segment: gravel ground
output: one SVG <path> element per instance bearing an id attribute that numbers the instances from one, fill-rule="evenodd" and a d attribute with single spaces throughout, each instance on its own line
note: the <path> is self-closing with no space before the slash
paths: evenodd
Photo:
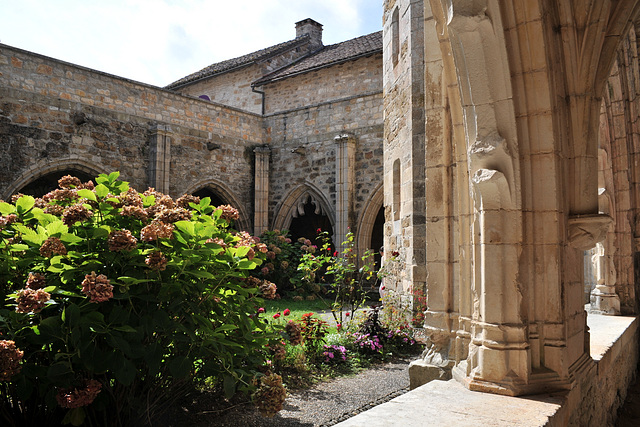
<path id="1" fill-rule="evenodd" d="M 355 376 L 340 378 L 318 384 L 309 389 L 290 393 L 282 410 L 274 418 L 263 418 L 250 404 L 240 403 L 228 411 L 207 411 L 206 395 L 193 401 L 192 409 L 182 408 L 183 414 L 177 414 L 165 425 L 178 427 L 186 425 L 202 427 L 238 426 L 247 427 L 308 427 L 331 426 L 378 404 L 383 403 L 409 390 L 408 364 L 414 357 L 400 359 L 375 366 Z M 210 402 L 213 408 L 216 402 Z"/>

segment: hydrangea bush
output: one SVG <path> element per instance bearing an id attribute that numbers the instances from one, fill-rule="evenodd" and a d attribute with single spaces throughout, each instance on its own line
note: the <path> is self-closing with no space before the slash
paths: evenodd
<path id="1" fill-rule="evenodd" d="M 212 207 L 209 200 L 186 195 L 176 200 L 151 189 L 139 194 L 115 172 L 84 184 L 68 175 L 59 181 L 60 188 L 38 199 L 22 194 L 0 204 L 0 290 L 3 296 L 0 319 L 0 423 L 38 425 L 65 423 L 107 425 L 152 424 L 155 417 L 198 381 L 220 385 L 229 396 L 238 390 L 254 394 L 254 401 L 270 415 L 280 407 L 286 393 L 278 376 L 265 369 L 268 345 L 279 342 L 279 335 L 270 331 L 267 321 L 255 314 L 264 297 L 272 298 L 276 291 L 275 284 L 248 275 L 265 260 L 268 248 L 245 233 L 233 231 L 230 226 L 239 216 L 230 206 Z"/>

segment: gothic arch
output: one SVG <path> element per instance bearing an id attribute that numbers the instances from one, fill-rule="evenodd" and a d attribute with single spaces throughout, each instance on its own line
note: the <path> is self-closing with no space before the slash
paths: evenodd
<path id="1" fill-rule="evenodd" d="M 223 202 L 232 206 L 238 210 L 239 214 L 239 219 L 236 224 L 238 229 L 247 231 L 250 230 L 250 221 L 244 206 L 228 187 L 222 181 L 215 179 L 209 179 L 200 181 L 186 189 L 185 194 L 192 194 L 200 190 L 207 189 L 218 195 L 223 201 Z"/>
<path id="2" fill-rule="evenodd" d="M 322 214 L 326 215 L 330 222 L 333 229 L 335 230 L 335 212 L 331 209 L 331 205 L 323 193 L 310 183 L 305 183 L 290 191 L 288 194 L 276 207 L 273 225 L 272 229 L 288 229 L 291 224 L 292 218 L 304 213 L 303 206 L 309 200 L 315 207 L 317 214 Z"/>
<path id="3" fill-rule="evenodd" d="M 381 182 L 373 192 L 372 196 L 368 200 L 361 212 L 357 224 L 357 249 L 360 258 L 367 249 L 371 248 L 371 238 L 374 230 L 373 230 L 377 215 L 384 202 L 384 193 L 383 184 Z M 373 247 L 372 249 L 377 252 L 378 248 Z"/>
<path id="4" fill-rule="evenodd" d="M 48 174 L 68 170 L 77 170 L 88 174 L 94 177 L 100 174 L 107 174 L 110 172 L 103 167 L 94 163 L 78 159 L 68 159 L 51 162 L 40 161 L 26 171 L 9 187 L 2 196 L 6 200 L 13 194 L 33 181 Z"/>

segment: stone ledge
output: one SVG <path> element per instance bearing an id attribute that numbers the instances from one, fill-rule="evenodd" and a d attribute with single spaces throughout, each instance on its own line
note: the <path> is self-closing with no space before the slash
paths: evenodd
<path id="1" fill-rule="evenodd" d="M 436 426 L 476 426 L 483 425 L 501 427 L 517 425 L 521 427 L 536 426 L 563 426 L 569 424 L 574 409 L 570 403 L 582 397 L 573 395 L 581 392 L 581 386 L 571 391 L 520 397 L 513 397 L 470 391 L 454 380 L 444 381 L 435 380 L 336 425 L 341 427 Z M 628 345 L 634 345 L 638 324 L 637 318 L 632 317 L 589 315 L 588 320 L 591 336 L 591 354 L 599 373 L 607 372 L 613 362 Z"/>

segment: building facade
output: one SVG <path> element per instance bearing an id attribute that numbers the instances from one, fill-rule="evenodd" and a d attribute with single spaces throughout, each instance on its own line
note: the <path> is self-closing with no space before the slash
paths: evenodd
<path id="1" fill-rule="evenodd" d="M 70 172 L 88 179 L 97 174 L 116 170 L 137 189 L 151 187 L 174 196 L 187 193 L 213 197 L 214 203 L 234 205 L 240 212 L 239 228 L 258 234 L 271 228 L 290 229 L 299 235 L 314 233 L 318 226 L 332 233 L 334 241 L 340 243 L 349 229 L 355 233 L 361 250 L 382 245 L 382 126 L 382 36 L 380 32 L 325 47 L 322 42 L 322 25 L 310 19 L 297 22 L 295 39 L 210 66 L 162 88 L 151 86 L 70 64 L 5 45 L 0 45 L 0 161 L 0 197 L 7 198 L 18 191 L 45 192 L 53 188 L 58 177 Z"/>

